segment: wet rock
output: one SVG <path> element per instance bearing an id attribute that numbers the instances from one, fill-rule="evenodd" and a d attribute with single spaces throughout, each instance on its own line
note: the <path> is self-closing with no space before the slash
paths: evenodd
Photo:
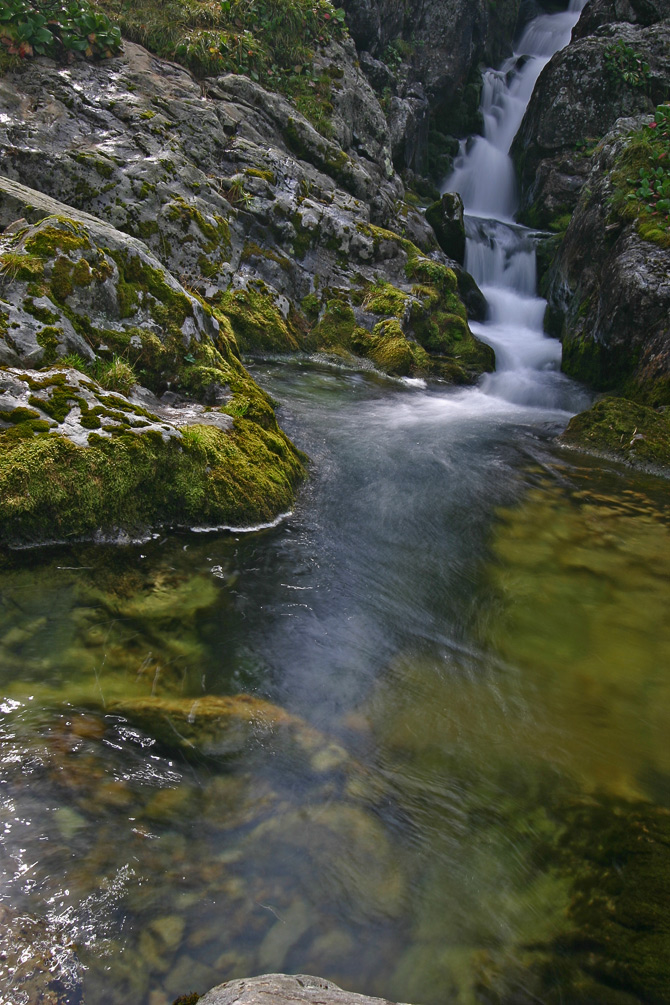
<path id="1" fill-rule="evenodd" d="M 287 1005 L 298 1002 L 307 1005 L 367 1005 L 391 1005 L 385 1000 L 368 997 L 345 991 L 329 981 L 304 975 L 288 976 L 280 974 L 273 974 L 260 977 L 229 982 L 212 989 L 199 1000 L 201 1005 L 259 1005 L 270 1000 L 277 1005 Z"/>
<path id="2" fill-rule="evenodd" d="M 589 409 L 572 418 L 560 441 L 567 445 L 599 456 L 610 457 L 643 470 L 664 470 L 670 474 L 670 417 L 665 410 L 657 411 L 622 398 L 609 397 L 600 400 Z"/>
<path id="3" fill-rule="evenodd" d="M 173 418 L 186 418 L 188 424 L 181 428 L 135 404 L 119 393 L 109 392 L 83 373 L 71 368 L 55 368 L 45 371 L 5 369 L 0 376 L 0 471 L 2 530 L 0 538 L 6 544 L 32 543 L 98 535 L 145 534 L 150 527 L 168 524 L 241 526 L 263 522 L 288 509 L 303 466 L 290 442 L 279 432 L 266 431 L 252 421 L 230 429 L 230 417 L 222 414 L 216 423 L 198 423 L 198 406 L 172 411 Z"/>
<path id="4" fill-rule="evenodd" d="M 319 132 L 286 98 L 239 74 L 212 78 L 198 86 L 184 69 L 150 57 L 141 47 L 128 43 L 122 56 L 102 66 L 81 62 L 63 71 L 46 60 L 32 60 L 4 78 L 0 106 L 8 111 L 0 132 L 6 174 L 81 210 L 144 242 L 143 248 L 208 301 L 210 311 L 195 296 L 183 302 L 184 345 L 174 325 L 171 334 L 182 365 L 174 375 L 157 342 L 174 311 L 164 311 L 141 289 L 124 264 L 103 262 L 122 273 L 121 291 L 115 277 L 78 284 L 86 266 L 74 273 L 81 255 L 63 254 L 58 277 L 69 309 L 81 307 L 77 322 L 40 299 L 29 318 L 20 315 L 13 344 L 0 340 L 9 364 L 25 359 L 35 364 L 66 352 L 107 357 L 125 350 L 154 376 L 139 380 L 159 397 L 167 387 L 217 406 L 242 389 L 237 347 L 252 354 L 324 350 L 351 362 L 364 355 L 372 365 L 398 373 L 397 354 L 386 351 L 377 338 L 326 340 L 318 323 L 333 295 L 351 301 L 362 287 L 381 279 L 408 290 L 407 258 L 449 266 L 422 214 L 404 200 L 403 186 L 392 165 L 392 135 L 378 99 L 357 64 L 353 45 L 349 42 L 318 52 L 313 66 L 332 81 L 328 127 Z M 426 105 L 419 82 L 410 82 L 398 96 L 397 110 L 409 158 L 425 130 Z M 486 349 L 468 353 L 452 338 L 449 367 L 438 362 L 434 372 L 444 379 L 475 379 L 489 363 Z M 34 220 L 53 208 L 7 195 L 3 221 Z M 431 365 L 410 331 L 403 331 L 403 372 L 430 372 Z M 203 312 L 203 324 L 221 327 L 208 335 L 227 366 L 204 357 L 212 351 L 186 316 L 190 310 Z M 268 406 L 249 383 L 245 392 L 265 426 L 273 422 Z M 374 227 L 391 228 L 395 241 L 378 240 Z M 34 311 L 53 313 L 57 320 L 36 325 Z M 12 310 L 26 298 L 24 289 L 12 293 Z M 408 140 L 410 119 L 416 136 Z M 411 241 L 409 257 L 401 250 Z M 465 368 L 458 360 L 470 356 Z"/>
<path id="5" fill-rule="evenodd" d="M 426 211 L 426 218 L 435 232 L 438 242 L 447 255 L 462 265 L 465 257 L 465 246 L 464 207 L 462 198 L 456 193 L 444 193 L 439 201 L 432 204 Z"/>
<path id="6" fill-rule="evenodd" d="M 634 212 L 631 220 L 625 199 L 618 209 L 614 205 L 617 193 L 624 192 L 632 169 L 625 161 L 630 147 L 649 119 L 621 120 L 597 148 L 585 189 L 547 277 L 550 332 L 563 340 L 563 370 L 601 391 L 616 391 L 651 406 L 670 404 L 670 281 L 668 277 L 669 251 L 662 243 L 646 236 Z"/>

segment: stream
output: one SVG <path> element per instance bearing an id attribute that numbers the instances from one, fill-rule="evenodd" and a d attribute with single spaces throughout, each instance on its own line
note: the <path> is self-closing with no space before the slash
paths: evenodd
<path id="1" fill-rule="evenodd" d="M 592 928 L 589 961 L 573 936 L 587 924 L 574 908 L 576 882 L 599 876 L 594 848 L 670 807 L 670 618 L 670 534 L 666 482 L 561 449 L 554 438 L 591 398 L 560 372 L 560 346 L 541 331 L 545 303 L 536 296 L 534 234 L 514 222 L 517 192 L 508 152 L 538 75 L 552 53 L 567 43 L 580 9 L 534 19 L 503 68 L 486 72 L 482 106 L 486 133 L 465 143 L 445 189 L 461 192 L 467 212 L 467 265 L 487 296 L 490 318 L 472 329 L 495 348 L 498 368 L 475 388 L 457 389 L 306 363 L 256 363 L 250 373 L 278 400 L 281 426 L 311 458 L 311 477 L 293 513 L 276 527 L 248 534 L 165 533 L 125 547 L 78 544 L 4 556 L 0 584 L 0 737 L 0 921 L 14 933 L 0 945 L 0 1005 L 30 1005 L 47 983 L 66 1005 L 170 1005 L 174 997 L 234 978 L 275 971 L 318 974 L 352 990 L 418 1005 L 467 1005 L 477 1002 L 637 1001 L 635 959 L 625 973 L 599 968 Z M 602 998 L 590 997 L 589 979 L 610 988 Z"/>

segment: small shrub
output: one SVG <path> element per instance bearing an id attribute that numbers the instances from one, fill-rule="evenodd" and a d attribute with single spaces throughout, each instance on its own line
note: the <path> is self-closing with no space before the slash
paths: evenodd
<path id="1" fill-rule="evenodd" d="M 605 72 L 611 78 L 622 81 L 632 87 L 637 88 L 646 88 L 651 77 L 650 67 L 640 54 L 635 51 L 621 39 L 606 47 L 604 54 Z"/>
<path id="2" fill-rule="evenodd" d="M 0 7 L 0 41 L 7 54 L 24 58 L 36 55 L 46 55 L 59 60 L 71 61 L 78 55 L 89 59 L 111 57 L 121 49 L 121 36 L 119 28 L 113 25 L 106 15 L 93 9 L 86 0 L 4 0 Z"/>
<path id="3" fill-rule="evenodd" d="M 632 134 L 628 145 L 621 158 L 620 166 L 614 177 L 616 189 L 612 202 L 614 209 L 627 219 L 636 219 L 639 232 L 647 239 L 666 247 L 670 247 L 670 103 L 657 106 L 654 120 L 642 129 Z M 637 173 L 631 175 L 631 169 Z"/>
<path id="4" fill-rule="evenodd" d="M 122 359 L 118 357 L 114 357 L 112 361 L 101 373 L 98 379 L 102 387 L 127 395 L 137 382 L 137 378 L 132 366 Z"/>

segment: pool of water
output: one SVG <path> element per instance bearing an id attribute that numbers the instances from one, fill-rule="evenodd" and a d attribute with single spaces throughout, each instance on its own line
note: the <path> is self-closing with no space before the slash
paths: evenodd
<path id="1" fill-rule="evenodd" d="M 604 947 L 620 901 L 610 889 L 611 915 L 582 917 L 579 889 L 596 884 L 590 903 L 607 901 L 597 850 L 609 834 L 616 863 L 640 829 L 660 834 L 653 855 L 663 846 L 670 795 L 670 620 L 670 537 L 666 481 L 597 465 L 553 445 L 566 413 L 519 407 L 476 391 L 413 387 L 319 367 L 267 365 L 253 372 L 280 403 L 282 424 L 312 459 L 311 479 L 292 515 L 279 527 L 249 535 L 168 532 L 127 548 L 82 545 L 12 554 L 3 559 L 0 597 L 2 908 L 12 943 L 0 968 L 0 1002 L 19 1004 L 49 981 L 67 1003 L 160 1005 L 230 978 L 275 971 L 316 973 L 356 990 L 429 1005 L 498 1001 L 644 1001 L 651 976 L 636 957 L 614 972 Z M 638 911 L 653 910 L 656 896 L 636 881 Z M 652 862 L 661 878 L 670 874 L 661 852 Z"/>

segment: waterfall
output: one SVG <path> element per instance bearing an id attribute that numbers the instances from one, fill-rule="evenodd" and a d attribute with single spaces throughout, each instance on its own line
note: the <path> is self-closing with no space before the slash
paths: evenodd
<path id="1" fill-rule="evenodd" d="M 510 149 L 541 72 L 553 55 L 567 44 L 586 0 L 572 0 L 567 12 L 540 15 L 527 25 L 511 57 L 497 69 L 489 69 L 484 73 L 481 106 L 485 132 L 462 142 L 452 173 L 443 186 L 443 191 L 456 191 L 463 197 L 466 216 L 466 269 L 474 276 L 488 301 L 488 322 L 472 325 L 472 330 L 496 350 L 496 373 L 485 377 L 481 388 L 489 394 L 519 405 L 573 409 L 580 393 L 560 374 L 561 345 L 543 334 L 543 320 L 546 303 L 536 295 L 536 233 L 513 222 L 518 206 L 517 184 Z"/>

